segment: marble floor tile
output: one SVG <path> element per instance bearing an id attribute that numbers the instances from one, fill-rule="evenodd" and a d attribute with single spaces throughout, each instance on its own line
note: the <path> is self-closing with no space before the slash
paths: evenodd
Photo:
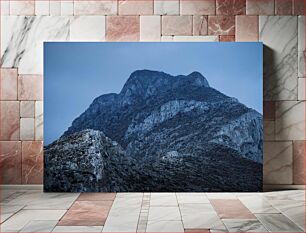
<path id="1" fill-rule="evenodd" d="M 19 211 L 25 206 L 23 205 L 11 205 L 1 204 L 0 208 L 1 212 L 0 217 L 1 223 L 5 221 Z"/>
<path id="2" fill-rule="evenodd" d="M 236 197 L 234 193 L 206 193 L 207 198 L 210 199 L 236 199 Z"/>
<path id="3" fill-rule="evenodd" d="M 264 197 L 269 200 L 292 200 L 301 201 L 305 201 L 305 191 L 303 190 L 292 190 L 288 191 L 274 192 L 269 192 L 263 193 L 263 197 Z"/>
<path id="4" fill-rule="evenodd" d="M 10 196 L 17 192 L 16 190 L 1 190 L 0 188 L 0 199 L 2 203 L 2 200 L 6 199 Z"/>
<path id="5" fill-rule="evenodd" d="M 168 194 L 152 195 L 150 201 L 150 206 L 178 206 L 177 198 L 176 197 L 175 193 L 171 193 L 173 194 Z"/>
<path id="6" fill-rule="evenodd" d="M 210 200 L 210 201 L 221 219 L 255 219 L 255 215 L 250 212 L 242 203 L 240 200 L 236 199 L 212 199 L 214 200 Z"/>
<path id="7" fill-rule="evenodd" d="M 288 218 L 281 214 L 256 214 L 256 216 L 260 222 L 264 225 L 265 228 L 272 232 L 302 232 L 304 231 L 300 228 L 290 220 Z"/>
<path id="8" fill-rule="evenodd" d="M 103 226 L 56 226 L 53 230 L 52 232 L 56 233 L 59 232 L 70 232 L 74 233 L 79 232 L 85 233 L 94 232 L 94 233 L 101 232 L 103 228 Z"/>
<path id="9" fill-rule="evenodd" d="M 207 204 L 210 202 L 204 193 L 201 194 L 195 193 L 186 194 L 182 193 L 177 193 L 177 199 L 179 204 L 184 203 L 197 203 Z"/>
<path id="10" fill-rule="evenodd" d="M 143 193 L 138 193 L 140 192 L 136 193 L 131 193 L 119 192 L 121 193 L 117 193 L 116 198 L 141 198 L 143 197 Z"/>
<path id="11" fill-rule="evenodd" d="M 172 221 L 177 220 L 177 221 L 181 220 L 180 210 L 179 210 L 178 206 L 176 207 L 172 207 L 165 206 L 167 207 L 162 206 L 164 207 L 151 207 L 149 208 L 149 212 L 148 221 Z"/>
<path id="12" fill-rule="evenodd" d="M 239 200 L 253 213 L 281 213 L 273 207 L 269 202 L 264 199 L 260 197 L 240 197 Z"/>
<path id="13" fill-rule="evenodd" d="M 22 228 L 20 232 L 51 232 L 54 228 L 56 225 L 58 221 L 54 220 L 53 221 L 41 220 L 35 220 L 31 221 L 26 225 Z"/>
<path id="14" fill-rule="evenodd" d="M 257 220 L 249 220 L 231 219 L 223 219 L 223 222 L 229 231 L 230 232 L 268 232 L 268 230 Z"/>
<path id="15" fill-rule="evenodd" d="M 168 232 L 183 233 L 184 231 L 183 225 L 181 221 L 148 221 L 146 232 Z"/>
<path id="16" fill-rule="evenodd" d="M 1 226 L 1 230 L 4 232 L 11 232 L 19 231 L 24 227 L 31 221 L 36 220 L 58 220 L 65 214 L 66 210 L 22 210 L 17 213 L 4 222 Z"/>
<path id="17" fill-rule="evenodd" d="M 113 201 L 116 197 L 116 193 L 81 193 L 77 200 L 80 201 Z"/>

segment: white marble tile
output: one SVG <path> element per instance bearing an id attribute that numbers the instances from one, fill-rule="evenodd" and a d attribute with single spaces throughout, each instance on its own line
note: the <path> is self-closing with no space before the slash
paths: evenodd
<path id="1" fill-rule="evenodd" d="M 306 89 L 305 82 L 305 78 L 298 78 L 298 100 L 306 100 L 305 95 L 305 87 Z"/>
<path id="2" fill-rule="evenodd" d="M 36 101 L 35 104 L 35 140 L 43 140 L 43 101 Z"/>
<path id="3" fill-rule="evenodd" d="M 187 194 L 177 193 L 177 199 L 179 204 L 187 203 L 191 204 L 192 203 L 204 203 L 208 204 L 210 203 L 208 199 L 205 194 L 197 195 L 199 194 L 192 194 L 194 193 Z"/>
<path id="4" fill-rule="evenodd" d="M 150 206 L 178 206 L 178 204 L 175 193 L 171 193 L 173 194 L 156 195 L 152 195 L 150 201 Z"/>
<path id="5" fill-rule="evenodd" d="M 264 140 L 267 141 L 274 141 L 275 139 L 275 121 L 265 121 L 263 122 L 264 124 Z"/>
<path id="6" fill-rule="evenodd" d="M 306 57 L 305 48 L 305 16 L 298 16 L 298 77 L 306 78 L 305 77 L 305 55 Z"/>
<path id="7" fill-rule="evenodd" d="M 115 0 L 110 0 L 98 1 L 100 0 L 92 1 L 87 1 L 84 0 L 80 1 L 74 1 L 74 15 L 116 15 L 118 10 L 118 2 Z"/>
<path id="8" fill-rule="evenodd" d="M 280 101 L 276 103 L 276 117 L 275 126 L 276 140 L 305 140 L 305 103 L 297 101 Z"/>
<path id="9" fill-rule="evenodd" d="M 21 118 L 20 121 L 20 140 L 34 140 L 34 118 Z"/>
<path id="10" fill-rule="evenodd" d="M 34 16 L 30 16 L 26 17 L 22 16 L 4 16 L 1 21 L 1 43 L 1 55 L 3 63 L 2 64 L 3 67 L 18 67 L 18 74 L 42 74 L 43 56 L 43 41 L 65 41 L 69 39 L 69 27 L 70 17 Z"/>
<path id="11" fill-rule="evenodd" d="M 4 0 L 6 1 L 0 1 L 1 7 L 1 14 L 2 16 L 7 15 L 9 15 L 10 11 L 10 1 L 8 0 Z"/>
<path id="12" fill-rule="evenodd" d="M 51 232 L 54 228 L 58 222 L 57 220 L 34 220 L 29 222 L 22 228 L 20 232 Z"/>
<path id="13" fill-rule="evenodd" d="M 36 220 L 58 220 L 65 214 L 66 210 L 21 210 L 6 221 L 1 225 L 1 230 L 5 232 L 11 232 L 19 231 L 24 227 L 31 221 Z"/>
<path id="14" fill-rule="evenodd" d="M 62 16 L 73 15 L 73 13 L 74 1 L 70 0 L 62 0 L 61 3 L 61 14 Z"/>
<path id="15" fill-rule="evenodd" d="M 298 47 L 297 32 L 297 16 L 259 16 L 259 39 L 265 44 L 264 51 L 264 100 L 297 100 L 297 51 Z"/>
<path id="16" fill-rule="evenodd" d="M 264 199 L 260 197 L 239 197 L 240 201 L 253 213 L 280 213 L 280 211 L 276 210 L 269 202 Z M 258 232 L 260 232 L 259 230 Z"/>
<path id="17" fill-rule="evenodd" d="M 1 216 L 0 214 L 1 219 L 1 223 L 5 221 L 13 215 L 19 211 L 25 206 L 23 205 L 11 205 L 3 204 L 0 206 L 1 212 Z"/>
<path id="18" fill-rule="evenodd" d="M 53 230 L 53 232 L 74 232 L 72 233 L 79 232 L 85 232 L 83 233 L 93 232 L 98 233 L 96 232 L 101 232 L 103 228 L 103 226 L 56 226 Z"/>
<path id="19" fill-rule="evenodd" d="M 155 0 L 154 3 L 154 14 L 157 15 L 179 15 L 179 0 Z"/>
<path id="20" fill-rule="evenodd" d="M 105 16 L 78 16 L 73 18 L 73 20 L 71 20 L 70 31 L 70 40 L 73 41 L 105 41 Z"/>
<path id="21" fill-rule="evenodd" d="M 35 102 L 33 101 L 20 101 L 20 117 L 30 118 L 34 118 L 35 114 Z"/>
<path id="22" fill-rule="evenodd" d="M 283 191 L 273 192 L 269 192 L 263 193 L 263 197 L 264 197 L 269 200 L 286 200 L 303 201 L 304 203 L 305 199 L 305 191 L 303 190 L 291 190 L 287 191 Z"/>
<path id="23" fill-rule="evenodd" d="M 210 199 L 236 199 L 236 197 L 234 193 L 223 193 L 219 192 L 221 193 L 206 193 L 207 198 Z"/>
<path id="24" fill-rule="evenodd" d="M 140 16 L 140 41 L 160 41 L 161 37 L 161 17 L 159 16 Z"/>
<path id="25" fill-rule="evenodd" d="M 251 220 L 233 219 L 223 219 L 223 222 L 229 231 L 230 232 L 270 232 L 257 220 Z"/>
<path id="26" fill-rule="evenodd" d="M 146 232 L 168 232 L 183 233 L 184 231 L 184 229 L 181 221 L 148 221 Z"/>
<path id="27" fill-rule="evenodd" d="M 264 142 L 264 163 L 263 167 L 264 181 L 265 184 L 292 184 L 293 180 L 292 171 L 293 166 L 292 161 L 293 161 L 292 154 L 292 141 L 286 142 Z"/>
<path id="28" fill-rule="evenodd" d="M 50 0 L 50 15 L 53 16 L 60 16 L 61 14 L 61 1 L 56 1 Z"/>
<path id="29" fill-rule="evenodd" d="M 133 193 L 119 192 L 121 193 L 117 193 L 116 198 L 116 199 L 119 198 L 137 198 L 141 200 L 142 200 L 143 194 L 144 193 Z"/>
<path id="30" fill-rule="evenodd" d="M 50 15 L 50 2 L 47 0 L 36 0 L 35 3 L 35 15 L 39 16 L 42 15 Z"/>
<path id="31" fill-rule="evenodd" d="M 303 232 L 301 228 L 300 228 L 290 220 L 288 218 L 281 214 L 256 214 L 256 216 L 260 222 L 264 225 L 265 228 L 271 232 Z"/>
<path id="32" fill-rule="evenodd" d="M 35 11 L 35 1 L 33 0 L 10 0 L 10 15 L 34 15 Z"/>
<path id="33" fill-rule="evenodd" d="M 219 41 L 219 37 L 217 36 L 174 36 L 173 39 L 173 41 L 187 42 L 191 41 L 189 42 L 217 42 Z"/>
<path id="34" fill-rule="evenodd" d="M 178 206 L 175 207 L 171 206 L 161 206 L 163 207 L 157 206 L 159 207 L 155 206 L 154 207 L 150 207 L 149 212 L 148 221 L 172 221 L 177 220 L 177 221 L 181 220 L 181 218 L 180 211 Z"/>

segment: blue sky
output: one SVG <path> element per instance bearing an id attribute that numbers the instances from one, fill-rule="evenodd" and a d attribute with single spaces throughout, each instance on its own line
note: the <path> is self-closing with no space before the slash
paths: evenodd
<path id="1" fill-rule="evenodd" d="M 263 82 L 262 78 L 263 70 L 262 44 L 258 42 L 250 43 L 232 43 L 188 42 L 140 43 L 96 42 L 44 42 L 44 138 L 46 145 L 58 138 L 71 124 L 74 119 L 87 109 L 93 99 L 102 94 L 119 92 L 131 73 L 138 69 L 147 69 L 161 71 L 174 75 L 187 74 L 197 70 L 205 76 L 211 86 L 229 96 L 234 97 L 247 106 L 253 108 L 262 113 Z"/>

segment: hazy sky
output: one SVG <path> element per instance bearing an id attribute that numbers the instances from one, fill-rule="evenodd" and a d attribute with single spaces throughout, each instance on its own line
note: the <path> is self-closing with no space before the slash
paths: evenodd
<path id="1" fill-rule="evenodd" d="M 263 82 L 262 77 L 263 69 L 262 44 L 257 42 L 251 43 L 185 42 L 141 43 L 97 42 L 45 42 L 44 47 L 44 138 L 46 145 L 58 138 L 71 124 L 74 119 L 87 109 L 94 98 L 107 93 L 118 93 L 132 72 L 138 69 L 147 69 L 161 71 L 174 75 L 182 74 L 186 75 L 194 71 L 199 71 L 208 81 L 210 86 L 229 96 L 234 97 L 247 106 L 253 108 L 262 113 Z"/>

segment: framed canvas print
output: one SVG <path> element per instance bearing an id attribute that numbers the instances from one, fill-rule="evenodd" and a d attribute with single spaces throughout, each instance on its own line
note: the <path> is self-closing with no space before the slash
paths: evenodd
<path id="1" fill-rule="evenodd" d="M 44 42 L 44 51 L 44 190 L 50 192 L 175 192 L 262 191 L 263 148 L 262 85 L 262 55 L 263 47 L 261 43 L 228 43 L 188 42 L 142 43 Z"/>

